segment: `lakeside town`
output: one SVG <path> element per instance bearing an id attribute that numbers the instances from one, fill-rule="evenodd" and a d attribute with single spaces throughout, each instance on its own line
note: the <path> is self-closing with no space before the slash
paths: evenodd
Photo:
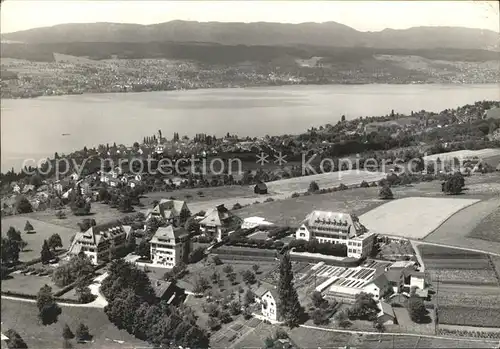
<path id="1" fill-rule="evenodd" d="M 104 145 L 67 154 L 56 154 L 41 167 L 2 174 L 2 339 L 12 347 L 65 347 L 180 346 L 188 348 L 227 347 L 301 348 L 335 342 L 340 347 L 376 348 L 447 346 L 496 348 L 500 337 L 500 238 L 498 234 L 500 198 L 499 102 L 484 101 L 436 113 L 417 111 L 405 116 L 394 111 L 384 116 L 341 121 L 336 125 L 315 126 L 300 135 L 244 138 L 229 134 L 221 138 L 199 133 L 193 140 L 175 133 L 169 140 L 161 131 L 131 145 Z M 242 158 L 245 170 L 238 173 L 204 174 L 197 166 L 186 166 L 186 173 L 138 172 L 131 159 L 151 160 L 158 171 L 161 160 L 194 157 L 199 160 Z M 301 165 L 299 154 L 319 155 L 316 161 Z M 346 167 L 341 161 L 355 157 L 362 166 Z M 270 162 L 255 163 L 255 156 L 270 155 Z M 82 167 L 74 166 L 86 159 L 94 159 Z M 335 159 L 326 171 L 325 159 Z M 284 163 L 274 163 L 278 152 Z M 366 159 L 377 159 L 376 164 L 367 165 Z M 34 329 L 44 334 L 32 337 Z"/>
<path id="2" fill-rule="evenodd" d="M 94 60 L 54 53 L 54 62 L 38 62 L 2 57 L 1 66 L 1 98 L 30 98 L 42 96 L 67 95 L 89 93 L 114 93 L 183 90 L 196 89 L 296 85 L 353 84 L 426 84 L 431 83 L 454 84 L 500 83 L 500 72 L 498 61 L 471 62 L 427 60 L 421 57 L 413 57 L 380 55 L 372 63 L 364 65 L 342 66 L 337 64 L 321 63 L 320 57 L 304 60 L 287 59 L 268 63 L 243 62 L 238 64 L 202 64 L 196 61 L 160 59 L 122 59 Z"/>

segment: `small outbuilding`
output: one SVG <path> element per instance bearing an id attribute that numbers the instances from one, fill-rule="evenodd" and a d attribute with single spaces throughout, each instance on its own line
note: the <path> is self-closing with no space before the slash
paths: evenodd
<path id="1" fill-rule="evenodd" d="M 257 194 L 266 194 L 268 193 L 268 189 L 266 184 L 264 182 L 260 182 L 256 184 L 254 188 L 254 193 Z"/>
<path id="2" fill-rule="evenodd" d="M 393 309 L 391 305 L 385 302 L 381 301 L 380 300 L 378 304 L 380 311 L 377 316 L 377 321 L 380 323 L 385 325 L 394 324 L 396 319 Z"/>

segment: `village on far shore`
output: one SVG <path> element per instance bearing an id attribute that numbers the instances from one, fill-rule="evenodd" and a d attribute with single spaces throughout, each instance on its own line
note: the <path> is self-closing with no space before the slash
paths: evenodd
<path id="1" fill-rule="evenodd" d="M 417 112 L 407 117 L 393 112 L 382 119 L 341 121 L 336 125 L 314 128 L 301 135 L 242 139 L 230 134 L 222 138 L 201 134 L 190 140 L 175 134 L 170 142 L 160 132 L 130 147 L 104 145 L 48 160 L 50 167 L 71 164 L 60 159 L 96 159 L 82 171 L 58 167 L 44 176 L 38 168 L 31 176 L 11 172 L 2 175 L 2 328 L 2 341 L 38 347 L 67 347 L 90 348 L 163 346 L 244 348 L 248 347 L 291 348 L 329 346 L 369 348 L 402 347 L 498 347 L 500 334 L 500 163 L 498 102 L 480 103 L 438 113 Z M 157 164 L 165 155 L 174 159 L 194 155 L 203 160 L 221 156 L 225 161 L 236 154 L 244 157 L 244 166 L 254 166 L 242 173 L 167 175 L 136 173 L 127 164 L 100 170 L 97 160 L 153 156 Z M 336 157 L 376 158 L 386 165 L 349 168 L 333 165 L 327 173 L 320 173 L 317 161 L 310 166 L 319 172 L 305 172 L 296 160 L 303 149 L 310 153 Z M 254 155 L 286 152 L 290 163 L 256 165 Z M 423 144 L 421 139 L 439 134 L 441 139 Z M 361 137 L 368 139 L 366 143 L 348 142 Z M 387 141 L 386 149 L 374 145 Z M 55 178 L 55 172 L 67 174 L 62 178 Z M 331 137 L 332 130 L 342 134 Z"/>

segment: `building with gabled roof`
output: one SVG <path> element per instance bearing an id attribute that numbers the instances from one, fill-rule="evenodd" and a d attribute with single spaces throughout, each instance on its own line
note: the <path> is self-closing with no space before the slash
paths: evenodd
<path id="1" fill-rule="evenodd" d="M 383 301 L 379 301 L 378 304 L 380 311 L 377 315 L 377 321 L 382 324 L 387 325 L 391 324 L 391 325 L 395 323 L 396 317 L 393 309 L 391 305 Z"/>
<path id="2" fill-rule="evenodd" d="M 321 243 L 334 243 L 347 245 L 347 257 L 360 258 L 365 257 L 371 253 L 374 244 L 375 234 L 369 232 L 367 228 L 361 224 L 358 217 L 354 215 L 346 213 L 325 211 L 316 211 L 310 213 L 301 224 L 296 233 L 296 238 L 310 241 L 314 239 Z"/>
<path id="3" fill-rule="evenodd" d="M 218 241 L 220 241 L 227 236 L 230 232 L 240 228 L 243 222 L 242 219 L 235 215 L 230 211 L 222 204 L 208 211 L 205 215 L 199 222 L 201 231 L 206 234 L 214 238 Z"/>
<path id="4" fill-rule="evenodd" d="M 278 306 L 279 296 L 276 288 L 272 286 L 261 286 L 254 292 L 255 296 L 256 302 L 261 305 L 261 310 L 262 314 L 267 320 L 274 321 L 280 321 L 280 316 Z"/>
<path id="5" fill-rule="evenodd" d="M 177 200 L 166 199 L 162 199 L 152 210 L 148 212 L 146 216 L 146 221 L 154 217 L 163 219 L 168 223 L 172 224 L 175 226 L 180 226 L 184 224 L 191 214 L 190 210 L 189 210 L 185 201 Z"/>
<path id="6" fill-rule="evenodd" d="M 190 251 L 191 251 L 191 242 L 189 233 L 183 227 L 174 227 L 172 224 L 165 227 L 159 227 L 150 241 L 150 252 L 153 265 L 154 264 L 172 268 L 178 265 L 182 262 L 187 263 Z"/>
<path id="7" fill-rule="evenodd" d="M 127 240 L 128 234 L 132 234 L 132 228 L 128 226 L 123 226 L 119 221 L 113 221 L 91 227 L 84 232 L 78 232 L 75 237 L 68 251 L 68 256 L 78 255 L 79 253 L 83 253 L 90 258 L 91 262 L 96 265 L 100 264 L 102 262 L 109 260 L 111 248 L 119 249 L 124 247 Z"/>

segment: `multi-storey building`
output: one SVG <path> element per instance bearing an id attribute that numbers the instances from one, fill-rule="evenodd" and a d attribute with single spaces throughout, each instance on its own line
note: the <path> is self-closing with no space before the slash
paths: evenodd
<path id="1" fill-rule="evenodd" d="M 201 231 L 205 234 L 215 239 L 215 240 L 220 241 L 225 238 L 228 234 L 237 229 L 240 228 L 243 222 L 242 219 L 232 213 L 223 205 L 220 205 L 207 212 L 204 217 L 203 216 L 199 222 Z"/>
<path id="2" fill-rule="evenodd" d="M 172 268 L 182 262 L 187 263 L 189 254 L 191 249 L 191 243 L 189 233 L 183 228 L 176 228 L 171 225 L 164 227 L 159 227 L 150 242 L 150 247 L 151 257 L 153 264 L 161 265 Z"/>
<path id="3" fill-rule="evenodd" d="M 132 232 L 132 228 L 129 226 L 124 226 L 118 222 L 109 222 L 109 223 L 93 226 L 84 232 L 80 232 L 75 235 L 68 252 L 68 256 L 77 255 L 83 253 L 90 258 L 93 264 L 97 265 L 110 259 L 111 249 L 119 249 L 124 248 L 128 237 Z"/>
<path id="4" fill-rule="evenodd" d="M 189 210 L 185 201 L 165 199 L 162 199 L 152 210 L 148 212 L 146 216 L 146 221 L 154 217 L 163 219 L 168 223 L 172 224 L 175 226 L 182 226 L 191 214 Z"/>
<path id="5" fill-rule="evenodd" d="M 296 232 L 296 238 L 309 241 L 315 239 L 321 243 L 330 243 L 343 244 L 347 246 L 347 257 L 362 258 L 370 254 L 374 243 L 375 234 L 369 232 L 359 221 L 357 216 L 345 213 L 318 211 L 312 211 L 306 218 Z"/>

